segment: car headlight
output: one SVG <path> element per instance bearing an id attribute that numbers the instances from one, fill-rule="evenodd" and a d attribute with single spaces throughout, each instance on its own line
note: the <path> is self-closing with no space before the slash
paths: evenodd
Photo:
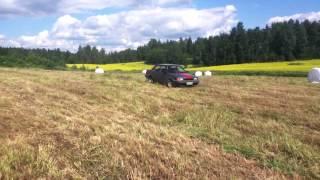
<path id="1" fill-rule="evenodd" d="M 194 80 L 198 80 L 198 78 L 196 77 L 194 77 Z"/>
<path id="2" fill-rule="evenodd" d="M 181 81 L 185 80 L 181 77 L 176 78 L 177 81 Z"/>

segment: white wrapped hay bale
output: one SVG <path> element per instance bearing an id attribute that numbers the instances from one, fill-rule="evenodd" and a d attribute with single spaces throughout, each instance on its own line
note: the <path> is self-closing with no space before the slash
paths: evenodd
<path id="1" fill-rule="evenodd" d="M 98 74 L 104 74 L 104 69 L 100 68 L 96 68 L 95 73 Z"/>
<path id="2" fill-rule="evenodd" d="M 147 70 L 143 70 L 142 73 L 145 74 L 147 73 Z"/>
<path id="3" fill-rule="evenodd" d="M 207 71 L 203 74 L 205 74 L 205 76 L 212 76 L 212 72 L 211 71 Z"/>
<path id="4" fill-rule="evenodd" d="M 200 77 L 203 76 L 203 73 L 200 71 L 196 71 L 195 74 L 196 77 Z"/>
<path id="5" fill-rule="evenodd" d="M 309 82 L 316 83 L 320 83 L 320 68 L 313 68 L 308 74 L 308 78 Z"/>

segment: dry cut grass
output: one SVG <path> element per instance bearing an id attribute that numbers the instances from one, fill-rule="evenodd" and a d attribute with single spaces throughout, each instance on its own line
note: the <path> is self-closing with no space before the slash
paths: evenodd
<path id="1" fill-rule="evenodd" d="M 74 72 L 6 69 L 0 68 L 0 179 L 33 178 L 97 178 L 120 179 L 202 179 L 228 178 L 257 179 L 316 178 L 320 177 L 319 163 L 320 121 L 319 117 L 320 105 L 320 86 L 309 84 L 302 78 L 286 78 L 231 76 L 221 76 L 202 79 L 201 85 L 195 88 L 179 88 L 169 89 L 160 85 L 146 83 L 142 75 L 130 73 L 108 73 L 104 75 L 96 75 L 89 72 Z"/>

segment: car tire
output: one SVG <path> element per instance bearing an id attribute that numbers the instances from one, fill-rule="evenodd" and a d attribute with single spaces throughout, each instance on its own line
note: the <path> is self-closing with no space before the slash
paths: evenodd
<path id="1" fill-rule="evenodd" d="M 148 77 L 147 81 L 150 83 L 154 83 L 155 82 L 151 76 L 149 77 Z"/>
<path id="2" fill-rule="evenodd" d="M 168 88 L 173 88 L 174 86 L 173 82 L 170 80 L 168 80 L 166 84 Z"/>

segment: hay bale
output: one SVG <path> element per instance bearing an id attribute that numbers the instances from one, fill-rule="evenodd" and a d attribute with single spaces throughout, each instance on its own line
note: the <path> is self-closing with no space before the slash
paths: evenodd
<path id="1" fill-rule="evenodd" d="M 205 76 L 212 76 L 212 72 L 211 71 L 207 71 L 203 74 L 205 74 Z"/>
<path id="2" fill-rule="evenodd" d="M 200 71 L 196 71 L 195 74 L 196 77 L 200 77 L 203 76 L 203 73 Z"/>
<path id="3" fill-rule="evenodd" d="M 314 83 L 320 83 L 320 68 L 313 68 L 308 74 L 308 78 L 309 82 Z"/>
<path id="4" fill-rule="evenodd" d="M 96 68 L 95 73 L 98 74 L 104 74 L 105 70 L 104 72 L 104 69 L 100 68 Z"/>

